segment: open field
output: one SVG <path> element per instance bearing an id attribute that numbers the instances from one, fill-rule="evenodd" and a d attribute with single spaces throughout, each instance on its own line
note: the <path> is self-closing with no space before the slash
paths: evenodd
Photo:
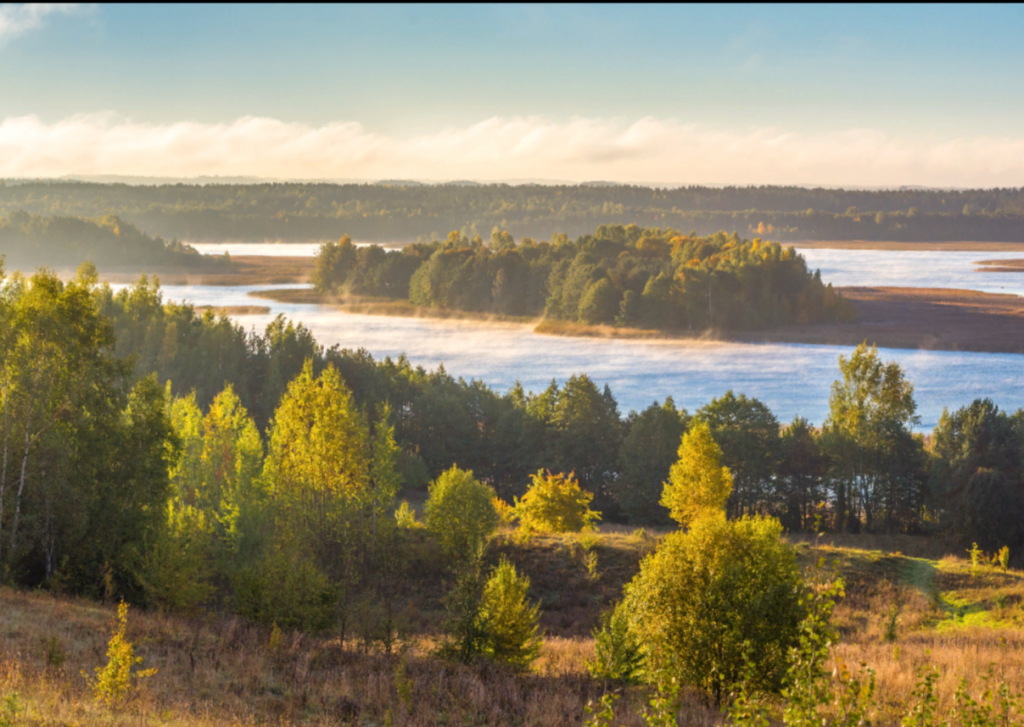
<path id="1" fill-rule="evenodd" d="M 407 628 L 390 655 L 353 637 L 342 644 L 332 633 L 319 636 L 288 633 L 272 645 L 270 629 L 214 613 L 192 618 L 131 610 L 129 635 L 145 668 L 158 668 L 123 708 L 112 712 L 93 701 L 84 674 L 102 664 L 114 606 L 44 594 L 0 590 L 0 701 L 16 692 L 22 711 L 16 725 L 212 725 L 217 724 L 580 725 L 586 701 L 599 698 L 605 686 L 588 678 L 584 662 L 594 653 L 590 632 L 600 613 L 638 569 L 639 560 L 657 546 L 658 535 L 608 527 L 595 536 L 545 536 L 522 541 L 506 530 L 499 534 L 491 555 L 506 554 L 531 578 L 531 598 L 541 600 L 546 641 L 543 654 L 528 675 L 487 664 L 464 666 L 440 662 L 430 655 L 437 638 L 442 572 L 411 562 Z M 977 688 L 988 665 L 1015 690 L 1024 691 L 1024 573 L 984 566 L 974 572 L 955 544 L 913 536 L 825 536 L 818 542 L 801 535 L 791 537 L 805 566 L 824 556 L 847 581 L 846 596 L 834 613 L 843 640 L 835 655 L 853 668 L 864 661 L 878 673 L 878 724 L 896 724 L 913 688 L 916 669 L 929 663 L 939 667 L 938 695 L 942 711 L 948 709 L 961 676 Z M 616 725 L 641 725 L 642 690 L 628 688 L 616 708 Z M 690 694 L 684 704 L 686 724 L 714 724 L 721 719 Z M 894 603 L 898 611 L 895 644 L 883 640 L 886 617 Z M 579 555 L 588 547 L 599 555 L 596 576 L 590 576 Z"/>

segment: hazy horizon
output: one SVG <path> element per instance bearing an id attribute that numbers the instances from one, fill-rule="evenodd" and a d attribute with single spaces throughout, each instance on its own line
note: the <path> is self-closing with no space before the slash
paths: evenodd
<path id="1" fill-rule="evenodd" d="M 530 180 L 575 183 L 602 180 L 645 185 L 790 185 L 858 188 L 894 187 L 981 188 L 1024 185 L 1023 95 L 1015 90 L 1024 58 L 1017 39 L 1024 28 L 1024 10 L 1015 6 L 334 6 L 120 6 L 114 5 L 0 5 L 0 68 L 6 83 L 0 103 L 0 177 L 116 176 L 177 178 L 222 177 L 298 180 Z"/>

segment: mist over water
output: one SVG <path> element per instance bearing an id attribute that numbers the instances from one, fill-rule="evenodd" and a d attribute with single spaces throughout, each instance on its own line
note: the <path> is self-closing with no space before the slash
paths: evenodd
<path id="1" fill-rule="evenodd" d="M 827 415 L 829 390 L 838 373 L 838 356 L 851 353 L 848 347 L 823 345 L 658 342 L 561 337 L 533 334 L 531 326 L 352 314 L 324 306 L 279 303 L 248 296 L 249 291 L 283 286 L 163 286 L 164 300 L 189 300 L 198 305 L 268 305 L 271 314 L 233 316 L 241 325 L 261 331 L 278 313 L 306 325 L 323 345 L 354 349 L 365 348 L 378 359 L 406 354 L 410 361 L 429 370 L 443 364 L 451 376 L 480 380 L 503 393 L 518 380 L 529 391 L 540 392 L 555 378 L 561 385 L 571 374 L 588 373 L 599 386 L 610 385 L 623 414 L 671 397 L 691 412 L 730 389 L 763 400 L 783 423 L 799 414 L 820 425 Z M 1024 359 L 1017 355 L 882 349 L 883 359 L 900 361 L 913 382 L 923 431 L 935 427 L 944 405 L 954 409 L 985 395 L 1007 410 L 1024 406 Z"/>
<path id="2" fill-rule="evenodd" d="M 838 376 L 838 357 L 851 351 L 849 347 L 799 344 L 682 343 L 559 337 L 534 334 L 531 326 L 353 314 L 323 306 L 280 303 L 249 296 L 255 290 L 309 287 L 297 284 L 256 286 L 163 286 L 164 299 L 216 306 L 267 305 L 270 314 L 233 316 L 241 325 L 261 331 L 278 313 L 307 326 L 322 345 L 367 350 L 377 359 L 405 354 L 413 364 L 431 370 L 442 364 L 451 376 L 480 380 L 502 392 L 519 382 L 529 391 L 540 392 L 555 378 L 561 385 L 572 374 L 587 373 L 599 386 L 610 385 L 623 413 L 642 409 L 669 396 L 691 412 L 730 389 L 763 400 L 783 423 L 800 414 L 818 425 L 827 417 L 830 386 Z M 823 279 L 838 286 L 867 285 L 956 288 L 1024 294 L 1024 273 L 975 273 L 974 261 L 1023 257 L 989 252 L 924 252 L 803 249 L 810 268 L 821 268 Z M 1024 358 L 1019 355 L 889 349 L 881 349 L 884 360 L 898 360 L 914 384 L 922 431 L 935 427 L 943 407 L 955 409 L 979 397 L 991 397 L 1002 409 L 1024 408 Z M 244 244 L 196 246 L 212 254 L 313 255 L 317 244 Z"/>

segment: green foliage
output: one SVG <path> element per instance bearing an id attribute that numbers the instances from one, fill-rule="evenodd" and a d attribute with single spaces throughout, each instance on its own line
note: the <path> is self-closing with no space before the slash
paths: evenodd
<path id="1" fill-rule="evenodd" d="M 773 413 L 761 402 L 741 394 L 737 396 L 730 390 L 723 396 L 715 399 L 697 411 L 693 419 L 708 423 L 715 442 L 722 450 L 722 461 L 732 474 L 733 486 L 729 501 L 729 512 L 734 515 L 767 511 L 773 498 L 781 456 L 779 424 Z"/>
<path id="2" fill-rule="evenodd" d="M 213 575 L 212 558 L 212 529 L 202 511 L 187 505 L 177 506 L 169 502 L 167 523 L 144 556 L 139 578 L 148 597 L 162 610 L 178 613 L 193 613 L 213 592 L 211 581 Z"/>
<path id="3" fill-rule="evenodd" d="M 26 707 L 22 703 L 19 697 L 18 693 L 11 693 L 4 697 L 0 706 L 0 727 L 15 727 L 19 721 L 19 715 L 26 711 Z"/>
<path id="4" fill-rule="evenodd" d="M 480 607 L 484 583 L 482 573 L 480 559 L 461 564 L 455 574 L 455 579 L 444 596 L 446 615 L 443 628 L 444 636 L 438 647 L 437 654 L 442 658 L 466 663 L 482 655 L 484 651 L 485 633 L 480 618 Z"/>
<path id="5" fill-rule="evenodd" d="M 930 482 L 931 497 L 930 504 L 940 516 L 942 525 L 965 543 L 977 542 L 983 549 L 994 550 L 1005 545 L 1015 549 L 1024 543 L 1024 529 L 1021 524 L 1024 513 L 1024 475 L 1022 471 L 1020 415 L 1009 416 L 988 399 L 978 399 L 952 413 L 944 410 L 934 434 Z"/>
<path id="6" fill-rule="evenodd" d="M 61 216 L 37 216 L 18 210 L 0 219 L 0 254 L 5 254 L 10 265 L 32 270 L 40 266 L 73 267 L 87 259 L 101 265 L 117 266 L 132 265 L 175 265 L 201 269 L 217 268 L 219 261 L 202 256 L 192 247 L 177 240 L 166 241 L 159 236 L 151 237 L 123 219 L 101 212 L 102 216 L 92 220 Z"/>
<path id="7" fill-rule="evenodd" d="M 476 480 L 471 471 L 461 470 L 454 465 L 431 484 L 425 510 L 425 522 L 428 529 L 438 540 L 448 557 L 457 560 L 471 560 L 479 557 L 498 524 L 498 515 L 493 504 L 495 496 L 493 488 Z"/>
<path id="8" fill-rule="evenodd" d="M 269 553 L 258 563 L 239 572 L 233 580 L 234 607 L 242 616 L 261 623 L 312 632 L 322 631 L 334 625 L 339 598 L 339 587 L 318 569 L 313 559 L 293 548 L 278 547 Z"/>
<path id="9" fill-rule="evenodd" d="M 530 581 L 528 577 L 518 575 L 514 566 L 503 558 L 495 568 L 484 586 L 480 604 L 479 618 L 481 631 L 483 635 L 483 654 L 491 659 L 525 669 L 539 656 L 543 640 L 538 634 L 539 605 L 531 605 L 527 598 Z"/>
<path id="10" fill-rule="evenodd" d="M 540 470 L 532 476 L 530 487 L 524 496 L 515 502 L 515 512 L 520 528 L 528 532 L 555 533 L 577 533 L 591 528 L 594 521 L 600 519 L 600 514 L 588 508 L 594 494 L 581 489 L 572 472 L 567 475 L 563 473 L 554 474 Z"/>
<path id="11" fill-rule="evenodd" d="M 678 460 L 672 467 L 662 495 L 661 504 L 669 509 L 670 516 L 684 527 L 690 525 L 702 517 L 725 513 L 725 505 L 732 490 L 733 478 L 728 468 L 721 466 L 721 451 L 712 436 L 710 427 L 705 422 L 696 422 L 683 437 L 678 452 Z"/>
<path id="12" fill-rule="evenodd" d="M 600 628 L 592 631 L 595 643 L 595 658 L 586 665 L 593 678 L 616 680 L 626 683 L 633 683 L 639 680 L 642 670 L 642 653 L 635 634 L 629 629 L 629 618 L 621 601 L 602 614 Z"/>
<path id="13" fill-rule="evenodd" d="M 677 458 L 680 441 L 688 426 L 689 417 L 685 409 L 677 409 L 669 396 L 661 407 L 656 402 L 639 414 L 631 413 L 626 422 L 627 432 L 619 451 L 620 476 L 613 484 L 615 499 L 632 524 L 638 522 L 665 524 L 672 522 L 658 503 L 670 470 Z"/>
<path id="14" fill-rule="evenodd" d="M 108 643 L 107 652 L 108 661 L 105 667 L 95 667 L 96 676 L 93 685 L 95 699 L 109 707 L 121 706 L 129 696 L 133 686 L 133 682 L 156 674 L 156 669 L 139 670 L 135 668 L 144 660 L 134 655 L 134 647 L 127 637 L 127 625 L 128 605 L 122 601 L 119 605 L 117 618 L 112 636 Z"/>
<path id="15" fill-rule="evenodd" d="M 906 378 L 903 368 L 896 362 L 882 363 L 876 348 L 860 344 L 848 358 L 840 355 L 839 364 L 842 378 L 833 383 L 830 399 L 830 414 L 824 425 L 823 441 L 830 464 L 830 475 L 835 484 L 835 527 L 840 530 L 856 530 L 863 526 L 869 530 L 881 529 L 890 532 L 912 529 L 919 518 L 925 495 L 924 469 L 927 462 L 922 437 L 913 434 L 910 428 L 918 423 L 912 385 Z"/>
<path id="16" fill-rule="evenodd" d="M 805 610 L 800 601 L 802 583 L 793 548 L 780 540 L 782 529 L 777 520 L 759 517 L 728 521 L 720 517 L 703 517 L 693 521 L 688 531 L 667 534 L 657 552 L 642 561 L 640 572 L 626 588 L 624 603 L 630 627 L 643 651 L 645 680 L 664 685 L 673 679 L 711 694 L 719 702 L 744 676 L 748 653 L 755 665 L 749 678 L 758 690 L 778 691 L 789 663 L 789 649 L 796 644 Z"/>

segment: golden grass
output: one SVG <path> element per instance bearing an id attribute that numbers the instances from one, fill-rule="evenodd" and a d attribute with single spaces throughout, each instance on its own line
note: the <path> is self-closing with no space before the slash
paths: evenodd
<path id="1" fill-rule="evenodd" d="M 544 650 L 530 673 L 522 675 L 492 664 L 454 665 L 438 661 L 431 655 L 437 640 L 444 575 L 429 537 L 413 532 L 408 598 L 416 611 L 405 640 L 390 657 L 351 640 L 343 646 L 336 637 L 287 633 L 279 649 L 271 649 L 269 630 L 232 617 L 185 618 L 131 610 L 128 632 L 145 667 L 159 668 L 121 711 L 111 711 L 95 703 L 82 673 L 102 664 L 114 608 L 86 601 L 0 588 L 0 700 L 15 691 L 29 710 L 21 716 L 25 725 L 209 725 L 219 724 L 580 725 L 586 703 L 600 698 L 606 685 L 591 680 L 585 666 L 594 649 L 591 633 L 603 609 L 620 597 L 622 586 L 637 572 L 641 558 L 656 548 L 662 534 L 606 525 L 591 535 L 534 535 L 526 539 L 507 527 L 498 533 L 491 557 L 508 556 L 531 580 L 530 597 L 543 603 Z M 933 664 L 940 672 L 937 689 L 941 710 L 947 710 L 962 676 L 977 686 L 988 665 L 1015 690 L 1024 693 L 1024 572 L 984 566 L 975 572 L 955 544 L 909 536 L 842 535 L 812 539 L 793 535 L 801 562 L 809 566 L 820 558 L 835 564 L 847 583 L 846 595 L 835 610 L 835 623 L 843 638 L 835 657 L 853 667 L 865 662 L 877 672 L 879 724 L 896 724 L 910 698 L 918 669 Z M 641 725 L 643 691 L 631 687 L 617 704 L 615 725 Z M 718 724 L 722 719 L 690 693 L 684 702 L 685 724 Z M 884 640 L 887 613 L 893 603 L 900 603 L 895 644 Z M 47 664 L 48 643 L 55 639 L 67 660 L 62 666 Z M 598 554 L 597 578 L 590 578 L 582 556 L 588 551 Z"/>

